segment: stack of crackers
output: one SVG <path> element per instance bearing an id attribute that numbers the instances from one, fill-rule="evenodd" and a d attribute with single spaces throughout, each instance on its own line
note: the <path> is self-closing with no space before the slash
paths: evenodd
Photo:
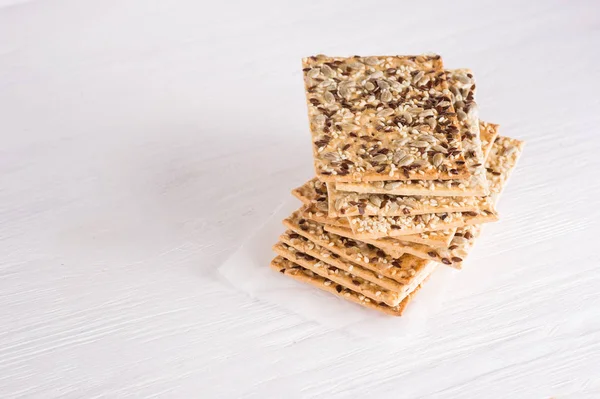
<path id="1" fill-rule="evenodd" d="M 523 141 L 499 135 L 498 125 L 479 120 L 474 75 L 469 69 L 445 70 L 440 55 L 407 56 L 331 57 L 320 55 L 303 59 L 303 68 L 316 174 L 314 178 L 291 192 L 303 203 L 300 208 L 282 222 L 287 229 L 273 248 L 277 255 L 270 266 L 287 276 L 312 285 L 360 305 L 394 315 L 401 315 L 412 297 L 438 266 L 461 269 L 484 224 L 497 221 L 496 203 L 522 151 Z"/>

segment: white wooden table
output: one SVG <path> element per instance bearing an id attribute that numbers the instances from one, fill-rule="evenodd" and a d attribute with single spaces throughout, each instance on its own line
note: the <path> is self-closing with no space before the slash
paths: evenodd
<path id="1" fill-rule="evenodd" d="M 600 199 L 600 7 L 596 1 L 508 1 L 450 2 L 346 1 L 256 2 L 125 0 L 20 1 L 0 0 L 0 391 L 0 398 L 90 398 L 99 397 L 234 398 L 359 397 L 422 398 L 600 398 Z M 312 175 L 312 165 L 300 65 L 300 58 L 317 52 L 338 55 L 439 52 L 449 68 L 470 67 L 476 72 L 481 118 L 502 125 L 502 133 L 528 141 L 525 153 L 501 201 L 502 221 L 489 227 L 437 313 L 418 338 L 393 343 L 355 339 L 310 323 L 278 306 L 262 303 L 221 284 L 214 271 L 296 186 Z"/>

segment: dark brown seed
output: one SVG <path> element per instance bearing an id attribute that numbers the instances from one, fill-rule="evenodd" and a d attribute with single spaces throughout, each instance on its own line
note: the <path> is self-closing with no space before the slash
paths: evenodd
<path id="1" fill-rule="evenodd" d="M 378 259 L 376 257 L 372 257 L 371 259 L 370 257 L 370 262 L 373 263 L 377 262 Z"/>
<path id="2" fill-rule="evenodd" d="M 337 285 L 336 288 L 336 290 L 339 294 L 342 290 L 342 286 L 341 285 Z"/>
<path id="3" fill-rule="evenodd" d="M 458 257 L 452 257 L 452 261 L 455 262 L 462 262 L 463 260 L 462 258 Z"/>
<path id="4" fill-rule="evenodd" d="M 450 265 L 452 263 L 449 259 L 445 258 L 443 258 L 441 259 L 442 263 L 443 263 L 447 265 Z"/>
<path id="5" fill-rule="evenodd" d="M 428 255 L 431 257 L 435 258 L 437 255 L 437 253 L 433 251 L 430 251 L 429 253 L 428 251 Z"/>
<path id="6" fill-rule="evenodd" d="M 403 214 L 407 215 L 410 214 L 410 209 L 405 207 L 405 208 L 402 209 Z"/>
<path id="7" fill-rule="evenodd" d="M 469 211 L 468 212 L 464 212 L 462 213 L 468 216 L 477 216 L 478 214 L 477 212 Z"/>
<path id="8" fill-rule="evenodd" d="M 352 283 L 357 286 L 361 285 L 359 284 L 361 283 L 357 280 L 352 280 Z"/>
<path id="9" fill-rule="evenodd" d="M 451 245 L 450 247 L 449 245 L 449 250 L 453 250 L 459 247 L 457 246 L 459 245 Z"/>
<path id="10" fill-rule="evenodd" d="M 301 218 L 298 222 L 298 224 L 302 225 L 302 224 L 306 223 L 306 220 L 302 218 L 302 220 Z"/>
<path id="11" fill-rule="evenodd" d="M 401 261 L 396 260 L 392 261 L 392 265 L 396 267 L 400 267 L 401 263 L 399 262 Z"/>
<path id="12" fill-rule="evenodd" d="M 295 233 L 291 233 L 287 236 L 292 239 L 299 238 L 299 234 Z"/>
<path id="13" fill-rule="evenodd" d="M 351 145 L 352 144 L 347 144 L 342 147 L 342 151 L 344 151 L 348 149 Z"/>
<path id="14" fill-rule="evenodd" d="M 285 274 L 285 268 L 283 268 L 279 270 L 279 272 Z"/>
<path id="15" fill-rule="evenodd" d="M 473 237 L 471 233 L 467 231 L 466 233 L 465 231 L 464 238 L 469 239 L 471 239 Z"/>
<path id="16" fill-rule="evenodd" d="M 381 257 L 385 257 L 385 253 L 381 250 L 378 250 L 377 253 L 378 256 Z"/>

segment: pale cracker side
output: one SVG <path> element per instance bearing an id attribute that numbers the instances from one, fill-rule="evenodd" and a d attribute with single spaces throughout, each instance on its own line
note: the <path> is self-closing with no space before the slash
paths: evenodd
<path id="1" fill-rule="evenodd" d="M 273 246 L 274 252 L 279 255 L 307 269 L 312 271 L 316 274 L 328 279 L 335 283 L 351 289 L 367 297 L 390 306 L 397 306 L 403 298 L 398 292 L 393 292 L 386 289 L 351 273 L 319 260 L 294 248 L 283 243 L 279 242 Z"/>
<path id="2" fill-rule="evenodd" d="M 345 259 L 386 277 L 404 284 L 409 283 L 411 278 L 427 266 L 428 261 L 409 255 L 393 258 L 373 246 L 360 241 L 350 239 L 325 231 L 324 225 L 307 219 L 297 210 L 289 217 L 283 220 L 283 224 L 295 233 L 300 235 L 338 255 Z"/>
<path id="3" fill-rule="evenodd" d="M 329 280 L 318 275 L 280 256 L 278 256 L 271 261 L 270 267 L 280 273 L 328 292 L 338 297 L 368 308 L 380 311 L 393 316 L 400 316 L 403 312 L 415 293 L 420 289 L 421 285 L 416 286 L 404 299 L 398 306 L 393 307 L 373 301 L 366 297 L 348 288 L 345 288 L 338 284 L 335 284 Z M 436 266 L 432 266 L 429 275 L 432 273 Z M 327 284 L 328 280 L 331 283 Z"/>
<path id="4" fill-rule="evenodd" d="M 316 259 L 332 265 L 338 268 L 353 274 L 393 292 L 406 293 L 407 285 L 383 276 L 371 270 L 365 268 L 353 262 L 348 261 L 335 253 L 328 250 L 324 247 L 314 243 L 306 238 L 297 234 L 289 229 L 280 236 L 280 241 L 294 248 L 299 251 L 311 256 Z"/>

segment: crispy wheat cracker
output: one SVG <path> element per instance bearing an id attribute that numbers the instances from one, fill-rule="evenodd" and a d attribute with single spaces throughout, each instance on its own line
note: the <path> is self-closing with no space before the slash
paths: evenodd
<path id="1" fill-rule="evenodd" d="M 433 246 L 434 247 L 448 247 L 456 228 L 442 230 L 428 231 L 416 234 L 411 234 L 403 235 L 402 237 L 403 241 L 420 243 Z M 318 203 L 311 204 L 303 205 L 300 209 L 304 216 L 309 219 L 324 225 L 329 225 L 343 228 L 344 229 L 350 229 L 348 218 L 328 218 L 327 211 L 323 211 L 317 208 Z"/>
<path id="2" fill-rule="evenodd" d="M 341 182 L 425 179 L 461 179 L 470 177 L 463 153 L 458 119 L 452 103 L 452 96 L 440 56 L 389 56 L 341 58 L 320 55 L 303 59 L 303 69 L 316 174 L 322 181 Z M 464 98 L 465 106 L 469 107 L 473 98 Z"/>
<path id="3" fill-rule="evenodd" d="M 335 266 L 317 259 L 286 244 L 279 242 L 273 246 L 274 252 L 279 255 L 307 269 L 312 271 L 316 274 L 328 279 L 335 283 L 351 289 L 373 300 L 384 303 L 390 306 L 397 306 L 405 296 L 400 293 L 388 290 L 376 284 Z"/>
<path id="4" fill-rule="evenodd" d="M 407 285 L 383 276 L 377 272 L 370 270 L 343 258 L 335 253 L 328 250 L 327 248 L 314 243 L 306 238 L 297 234 L 290 230 L 288 230 L 280 236 L 280 241 L 294 248 L 299 251 L 311 256 L 319 260 L 334 266 L 340 269 L 353 274 L 382 287 L 388 290 L 402 294 L 406 293 Z"/>
<path id="5" fill-rule="evenodd" d="M 399 216 L 387 217 L 383 216 L 349 217 L 348 219 L 353 233 L 356 239 L 366 239 L 388 237 L 396 237 L 408 234 L 415 234 L 430 231 L 442 230 L 477 224 L 493 222 L 498 220 L 498 216 L 492 205 L 489 208 L 481 209 L 477 211 L 466 212 L 443 213 L 409 216 Z"/>
<path id="6" fill-rule="evenodd" d="M 323 247 L 347 260 L 355 263 L 378 274 L 404 284 L 409 283 L 411 278 L 427 266 L 429 261 L 409 255 L 396 258 L 391 257 L 375 247 L 360 241 L 346 238 L 326 231 L 324 225 L 308 219 L 299 210 L 282 221 L 284 225 L 295 233 L 308 239 L 314 243 Z"/>
<path id="7" fill-rule="evenodd" d="M 365 307 L 383 312 L 390 315 L 400 316 L 416 292 L 420 289 L 421 285 L 417 285 L 404 299 L 398 306 L 390 306 L 383 303 L 374 301 L 359 293 L 316 274 L 311 271 L 280 256 L 278 256 L 271 261 L 270 267 L 278 272 L 302 282 L 309 284 L 327 292 Z M 435 263 L 433 263 L 430 270 L 429 275 L 435 268 Z"/>
<path id="8" fill-rule="evenodd" d="M 486 195 L 485 190 L 481 190 L 478 186 L 471 187 L 462 180 L 412 180 L 408 181 L 378 182 L 346 183 L 336 183 L 336 189 L 342 191 L 372 194 L 407 195 L 446 196 L 479 196 Z M 483 157 L 485 160 L 489 152 L 495 139 L 498 135 L 498 125 L 479 121 L 480 139 L 482 147 Z"/>
<path id="9" fill-rule="evenodd" d="M 292 247 L 317 259 L 358 276 L 364 279 L 391 291 L 402 293 L 406 291 L 406 284 L 393 280 L 382 275 L 377 271 L 365 268 L 354 262 L 348 260 L 335 253 L 328 250 L 327 248 L 314 243 L 308 239 L 290 230 L 288 230 L 280 236 L 280 241 Z"/>
<path id="10" fill-rule="evenodd" d="M 411 254 L 426 259 L 431 259 L 461 270 L 464 260 L 468 255 L 481 231 L 481 224 L 458 228 L 449 246 L 445 248 L 435 248 L 417 243 L 405 242 L 400 239 L 390 239 L 386 238 L 374 240 L 363 240 L 373 245 L 393 257 L 399 254 Z M 492 193 L 490 197 L 495 204 L 506 184 L 511 173 L 515 168 L 523 148 L 524 142 L 506 137 L 499 137 L 495 142 L 486 167 Z M 339 230 L 335 232 L 341 236 L 353 237 L 349 234 L 341 234 Z"/>
<path id="11" fill-rule="evenodd" d="M 336 190 L 334 183 L 327 183 L 328 217 L 375 216 L 392 216 L 415 215 L 433 213 L 456 212 L 476 211 L 486 205 L 486 197 L 478 197 L 456 196 L 449 197 L 433 196 L 402 196 L 383 194 L 369 194 L 344 192 Z M 316 205 L 322 203 L 318 201 Z"/>

